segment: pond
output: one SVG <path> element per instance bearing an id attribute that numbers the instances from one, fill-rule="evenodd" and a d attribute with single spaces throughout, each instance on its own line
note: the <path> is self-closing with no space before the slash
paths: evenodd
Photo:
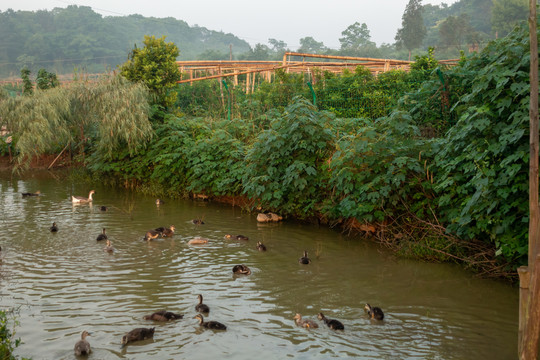
<path id="1" fill-rule="evenodd" d="M 221 357 L 231 359 L 319 358 L 406 359 L 507 359 L 517 357 L 518 289 L 505 283 L 477 278 L 455 265 L 426 263 L 398 258 L 367 239 L 343 235 L 337 230 L 288 220 L 280 223 L 258 224 L 255 215 L 227 205 L 201 201 L 164 199 L 164 204 L 156 207 L 155 198 L 99 184 L 74 183 L 60 172 L 33 172 L 21 178 L 0 173 L 1 248 L 0 279 L 1 309 L 14 309 L 17 321 L 16 334 L 23 342 L 15 354 L 35 359 L 75 359 L 73 348 L 84 329 L 92 333 L 88 338 L 93 350 L 88 359 L 204 359 Z M 207 330 L 198 326 L 195 308 L 200 293 L 211 310 L 204 320 L 220 321 L 228 327 L 226 331 Z M 154 339 L 121 346 L 121 337 L 137 327 L 155 327 Z M 184 314 L 184 319 L 163 323 L 143 320 L 143 316 L 162 309 Z M 146 242 L 143 238 L 147 230 L 175 225 L 176 231 L 173 237 Z M 345 331 L 332 331 L 316 318 L 319 312 L 344 323 Z M 366 303 L 381 307 L 386 315 L 383 321 L 370 320 L 363 309 Z M 296 313 L 317 322 L 320 327 L 307 329 L 296 326 L 293 318 Z M 87 196 L 91 188 L 96 191 L 92 204 L 72 205 L 70 195 Z M 95 240 L 105 227 L 115 253 L 104 252 L 104 243 Z M 246 276 L 233 275 L 232 268 L 238 264 L 250 266 L 252 273 Z M 189 245 L 187 241 L 198 236 L 209 239 L 205 245 Z M 250 238 L 245 241 L 224 239 L 225 234 L 241 234 Z M 298 261 L 305 249 L 313 262 L 302 266 Z M 20 193 L 38 191 L 43 195 L 38 197 L 22 197 Z M 257 240 L 267 245 L 266 253 L 256 250 Z M 48 230 L 54 221 L 60 229 L 55 234 Z M 204 224 L 194 225 L 192 219 L 203 219 Z"/>

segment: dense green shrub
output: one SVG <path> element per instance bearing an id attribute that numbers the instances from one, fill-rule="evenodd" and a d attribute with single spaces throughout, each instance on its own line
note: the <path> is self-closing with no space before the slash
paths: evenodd
<path id="1" fill-rule="evenodd" d="M 352 133 L 346 133 L 337 140 L 334 153 L 329 162 L 330 177 L 328 181 L 331 191 L 325 202 L 325 211 L 333 218 L 354 218 L 366 222 L 382 221 L 389 216 L 395 216 L 398 209 L 403 211 L 405 202 L 410 203 L 423 200 L 414 197 L 422 190 L 421 184 L 426 176 L 419 155 L 426 147 L 425 140 L 421 139 L 419 131 L 407 113 L 395 113 L 391 116 L 374 121 L 369 120 L 362 124 Z"/>
<path id="2" fill-rule="evenodd" d="M 461 77 L 462 87 L 472 89 L 453 105 L 453 109 L 459 113 L 459 121 L 447 133 L 445 137 L 435 143 L 436 188 L 439 199 L 439 210 L 449 230 L 462 238 L 479 239 L 495 243 L 499 253 L 508 259 L 525 261 L 527 253 L 528 209 L 528 194 L 529 118 L 528 114 L 529 98 L 529 48 L 527 27 L 524 25 L 503 39 L 491 43 L 480 53 L 452 71 Z"/>
<path id="3" fill-rule="evenodd" d="M 254 199 L 263 207 L 278 210 L 282 213 L 300 216 L 310 216 L 316 212 L 316 205 L 320 203 L 324 197 L 325 177 L 324 173 L 325 161 L 329 156 L 333 137 L 330 127 L 333 117 L 330 113 L 318 112 L 306 99 L 296 98 L 292 104 L 288 106 L 281 117 L 276 119 L 270 123 L 270 128 L 261 132 L 247 153 L 246 160 L 246 167 L 243 179 L 244 190 L 247 196 Z"/>

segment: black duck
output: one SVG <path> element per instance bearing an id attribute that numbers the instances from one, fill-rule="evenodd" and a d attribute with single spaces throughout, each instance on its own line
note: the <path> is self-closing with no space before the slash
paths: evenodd
<path id="1" fill-rule="evenodd" d="M 259 241 L 258 240 L 256 247 L 258 251 L 265 251 L 267 250 L 266 246 Z"/>
<path id="2" fill-rule="evenodd" d="M 245 265 L 241 264 L 242 265 L 235 265 L 232 270 L 233 273 L 235 274 L 250 275 L 251 273 L 251 272 L 250 268 Z"/>
<path id="3" fill-rule="evenodd" d="M 303 257 L 299 258 L 299 263 L 302 264 L 310 264 L 311 262 L 312 261 L 308 258 L 308 254 L 307 251 L 304 251 L 304 253 Z"/>
<path id="4" fill-rule="evenodd" d="M 108 236 L 106 234 L 106 230 L 104 227 L 102 230 L 102 233 L 97 236 L 96 240 L 98 241 L 107 240 L 108 238 Z"/>
<path id="5" fill-rule="evenodd" d="M 384 314 L 381 308 L 377 307 L 373 307 L 369 304 L 366 304 L 364 308 L 366 312 L 367 312 L 371 319 L 378 320 L 380 320 L 379 321 L 384 319 Z"/>
<path id="6" fill-rule="evenodd" d="M 337 320 L 331 319 L 326 318 L 323 313 L 319 313 L 318 315 L 318 319 L 323 321 L 330 329 L 337 330 L 344 330 L 344 326 L 341 322 Z"/>

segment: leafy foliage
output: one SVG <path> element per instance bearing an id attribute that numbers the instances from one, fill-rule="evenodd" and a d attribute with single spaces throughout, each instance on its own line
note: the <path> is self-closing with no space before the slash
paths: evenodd
<path id="1" fill-rule="evenodd" d="M 154 103 L 167 108 L 176 102 L 176 92 L 172 91 L 176 86 L 176 82 L 180 80 L 180 73 L 176 61 L 179 54 L 179 50 L 174 43 L 165 43 L 165 36 L 158 39 L 153 36 L 145 36 L 143 43 L 145 48 L 140 49 L 136 47 L 131 51 L 128 61 L 121 66 L 121 73 L 124 77 L 133 82 L 141 82 L 146 85 L 155 97 Z"/>
<path id="2" fill-rule="evenodd" d="M 9 316 L 13 312 L 11 311 L 0 310 L 0 359 L 5 360 L 16 360 L 20 357 L 13 355 L 14 350 L 21 344 L 21 339 L 14 339 L 15 334 L 14 327 L 19 323 L 13 318 L 13 324 L 10 325 Z"/>
<path id="3" fill-rule="evenodd" d="M 453 110 L 459 113 L 459 120 L 435 146 L 435 162 L 437 166 L 437 192 L 439 196 L 439 211 L 446 219 L 449 230 L 464 238 L 478 238 L 495 243 L 499 253 L 510 259 L 524 259 L 527 253 L 528 193 L 528 153 L 529 51 L 527 28 L 525 24 L 502 40 L 493 42 L 481 53 L 454 70 L 463 87 L 471 89 L 453 105 Z"/>
<path id="4" fill-rule="evenodd" d="M 398 210 L 403 211 L 404 203 L 410 204 L 417 200 L 423 200 L 421 183 L 425 179 L 424 170 L 420 162 L 419 154 L 426 149 L 425 140 L 421 140 L 419 130 L 414 124 L 411 117 L 407 113 L 395 112 L 389 117 L 385 117 L 375 121 L 356 121 L 355 129 L 342 135 L 335 144 L 335 150 L 329 162 L 330 176 L 328 182 L 332 195 L 325 200 L 325 211 L 333 218 L 352 218 L 368 222 L 382 221 L 387 217 L 397 216 Z M 416 215 L 423 217 L 424 214 L 420 213 Z M 420 198 L 416 197 L 419 192 Z"/>
<path id="5" fill-rule="evenodd" d="M 103 156 L 109 156 L 119 148 L 125 148 L 129 152 L 134 151 L 138 145 L 151 137 L 151 126 L 148 120 L 148 92 L 144 86 L 130 83 L 119 76 L 105 77 L 98 83 L 76 83 L 69 87 L 60 87 L 38 92 L 33 96 L 27 97 L 5 98 L 0 104 L 0 119 L 14 135 L 14 146 L 19 164 L 24 165 L 34 156 L 45 153 L 57 152 L 68 143 L 77 144 L 82 148 L 87 144 Z"/>
<path id="6" fill-rule="evenodd" d="M 244 189 L 247 196 L 254 199 L 260 204 L 271 209 L 279 209 L 282 213 L 295 214 L 302 216 L 312 216 L 316 210 L 316 206 L 321 200 L 324 183 L 321 179 L 324 167 L 324 162 L 330 154 L 332 134 L 328 126 L 332 119 L 329 113 L 317 112 L 315 108 L 304 99 L 298 97 L 293 104 L 287 107 L 282 117 L 271 122 L 270 128 L 261 132 L 253 145 L 247 152 L 246 161 L 247 165 L 243 179 Z"/>

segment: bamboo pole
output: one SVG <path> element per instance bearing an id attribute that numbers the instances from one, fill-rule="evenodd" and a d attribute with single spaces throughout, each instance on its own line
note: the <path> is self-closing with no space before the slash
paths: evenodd
<path id="1" fill-rule="evenodd" d="M 48 170 L 53 166 L 58 159 L 63 153 L 66 150 L 70 143 L 70 141 L 68 141 L 68 142 L 61 152 L 58 155 L 52 162 L 47 169 Z"/>

